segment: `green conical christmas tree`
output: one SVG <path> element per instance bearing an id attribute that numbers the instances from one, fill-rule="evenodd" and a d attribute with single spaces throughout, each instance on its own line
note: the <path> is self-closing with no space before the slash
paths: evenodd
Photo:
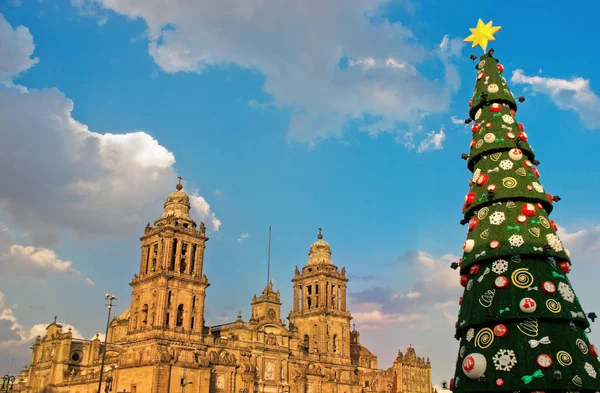
<path id="1" fill-rule="evenodd" d="M 473 138 L 467 164 L 473 174 L 463 208 L 464 224 L 468 223 L 468 233 L 463 256 L 459 263 L 461 284 L 465 287 L 456 327 L 456 338 L 461 340 L 455 375 L 451 385 L 454 393 L 471 392 L 522 391 L 565 392 L 569 391 L 588 392 L 600 391 L 600 365 L 595 348 L 588 340 L 589 323 L 572 288 L 567 275 L 570 270 L 570 259 L 556 233 L 556 225 L 548 217 L 557 198 L 546 193 L 540 181 L 535 158 L 523 126 L 515 120 L 517 104 L 502 74 L 504 70 L 491 51 L 479 58 L 475 90 L 470 105 L 469 117 L 472 121 Z M 493 37 L 484 33 L 484 44 Z M 477 40 L 477 29 L 472 29 L 473 35 Z"/>

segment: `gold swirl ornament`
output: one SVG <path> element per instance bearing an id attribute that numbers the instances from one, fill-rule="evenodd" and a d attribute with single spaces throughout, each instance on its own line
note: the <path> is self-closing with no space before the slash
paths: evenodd
<path id="1" fill-rule="evenodd" d="M 516 187 L 517 185 L 517 180 L 512 177 L 505 177 L 502 181 L 503 186 L 506 188 L 511 189 Z"/>
<path id="2" fill-rule="evenodd" d="M 529 287 L 533 284 L 534 280 L 533 276 L 528 270 L 528 268 L 520 268 L 515 270 L 512 274 L 511 279 L 513 284 L 518 288 L 524 289 Z"/>
<path id="3" fill-rule="evenodd" d="M 494 334 L 492 329 L 488 328 L 482 328 L 477 334 L 475 338 L 475 346 L 484 349 L 488 348 L 493 343 L 494 339 Z"/>
<path id="4" fill-rule="evenodd" d="M 562 309 L 562 307 L 560 303 L 554 299 L 548 299 L 546 302 L 546 306 L 549 311 L 553 313 L 560 313 Z"/>
<path id="5" fill-rule="evenodd" d="M 571 355 L 565 351 L 558 351 L 556 357 L 558 362 L 563 366 L 567 366 L 571 365 L 573 360 L 572 359 Z"/>
<path id="6" fill-rule="evenodd" d="M 538 322 L 536 318 L 529 318 L 521 322 L 517 325 L 517 327 L 521 332 L 527 336 L 532 337 L 537 337 L 539 333 L 539 326 Z"/>

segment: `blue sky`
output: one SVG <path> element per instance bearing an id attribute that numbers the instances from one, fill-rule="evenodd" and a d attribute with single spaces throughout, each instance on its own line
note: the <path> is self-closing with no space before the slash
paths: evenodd
<path id="1" fill-rule="evenodd" d="M 380 357 L 380 367 L 388 368 L 398 350 L 413 344 L 420 355 L 432 357 L 434 383 L 451 377 L 458 344 L 452 337 L 460 287 L 456 273 L 447 267 L 460 253 L 466 230 L 457 223 L 470 176 L 459 154 L 468 151 L 470 132 L 463 124 L 475 76 L 469 53 L 481 53 L 461 43 L 480 17 L 503 27 L 493 44 L 514 93 L 528 98 L 518 113 L 538 156 L 544 187 L 563 198 L 553 213 L 563 240 L 572 251 L 574 287 L 587 311 L 600 311 L 594 284 L 600 269 L 594 255 L 600 247 L 600 212 L 591 204 L 600 198 L 600 187 L 593 177 L 600 138 L 599 59 L 592 37 L 600 33 L 595 16 L 600 10 L 594 1 L 577 2 L 578 7 L 551 6 L 540 0 L 500 6 L 492 2 L 350 0 L 312 1 L 295 4 L 245 1 L 11 0 L 0 3 L 0 182 L 0 346 L 0 371 L 29 362 L 28 343 L 56 315 L 87 339 L 102 331 L 106 315 L 102 294 L 109 292 L 119 296 L 117 311 L 129 307 L 129 282 L 138 267 L 141 235 L 146 222 L 159 218 L 164 200 L 181 174 L 194 203 L 193 216 L 210 228 L 205 267 L 210 283 L 207 300 L 207 323 L 215 324 L 234 319 L 239 309 L 247 319 L 250 299 L 265 285 L 268 227 L 273 226 L 272 277 L 282 292 L 284 315 L 291 307 L 291 279 L 295 265 L 302 266 L 320 225 L 333 250 L 333 261 L 350 273 L 349 304 L 364 343 Z"/>

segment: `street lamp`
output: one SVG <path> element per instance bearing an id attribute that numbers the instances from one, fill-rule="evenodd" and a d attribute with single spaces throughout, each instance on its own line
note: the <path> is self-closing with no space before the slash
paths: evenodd
<path id="1" fill-rule="evenodd" d="M 12 375 L 4 375 L 2 379 L 2 384 L 0 388 L 0 392 L 1 391 L 5 392 L 12 391 L 14 387 L 14 383 L 16 378 Z"/>
<path id="2" fill-rule="evenodd" d="M 109 304 L 107 305 L 108 309 L 108 314 L 104 344 L 104 349 L 102 354 L 102 358 L 100 372 L 98 388 L 97 393 L 102 393 L 101 390 L 103 371 L 105 363 L 105 358 L 107 347 L 107 339 L 110 321 L 111 310 L 113 306 L 113 300 L 118 299 L 113 295 L 107 293 L 104 298 L 109 300 Z M 109 377 L 111 381 L 111 387 L 112 385 L 112 377 Z M 108 386 L 108 378 L 107 380 L 107 388 Z M 111 389 L 112 391 L 112 386 Z"/>

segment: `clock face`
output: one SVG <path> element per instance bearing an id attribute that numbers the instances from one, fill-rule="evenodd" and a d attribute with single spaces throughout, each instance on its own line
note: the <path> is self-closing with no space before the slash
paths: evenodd
<path id="1" fill-rule="evenodd" d="M 276 317 L 276 313 L 274 309 L 272 307 L 270 310 L 269 308 L 268 314 L 269 318 L 274 319 Z"/>

